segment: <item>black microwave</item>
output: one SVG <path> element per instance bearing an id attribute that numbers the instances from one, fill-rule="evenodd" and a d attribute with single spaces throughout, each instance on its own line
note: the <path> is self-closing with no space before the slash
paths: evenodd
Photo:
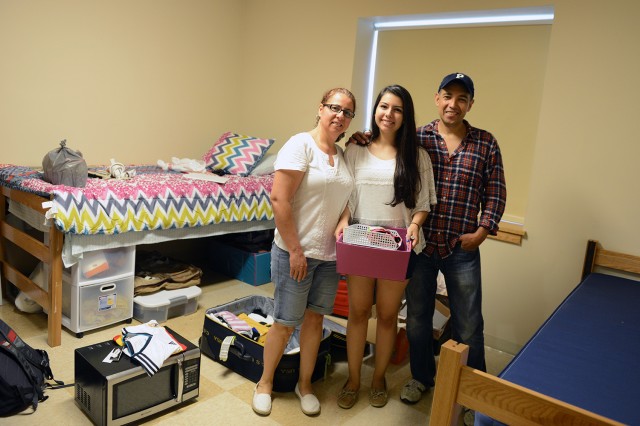
<path id="1" fill-rule="evenodd" d="M 119 425 L 126 424 L 177 406 L 198 396 L 199 392 L 200 362 L 201 358 L 199 348 L 167 328 L 170 333 L 181 343 L 186 346 L 186 350 L 165 360 L 162 367 L 150 377 L 142 367 L 123 354 L 119 361 L 108 363 L 102 362 L 116 346 L 112 340 L 80 348 L 75 350 L 75 402 L 88 416 L 95 425 Z"/>

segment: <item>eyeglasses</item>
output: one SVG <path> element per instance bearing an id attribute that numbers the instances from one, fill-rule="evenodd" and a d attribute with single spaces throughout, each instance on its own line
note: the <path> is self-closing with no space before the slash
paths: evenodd
<path id="1" fill-rule="evenodd" d="M 344 109 L 340 106 L 335 104 L 321 104 L 325 107 L 328 107 L 331 111 L 337 114 L 341 112 L 343 113 L 345 117 L 351 119 L 355 117 L 355 113 L 352 111 L 348 109 Z"/>

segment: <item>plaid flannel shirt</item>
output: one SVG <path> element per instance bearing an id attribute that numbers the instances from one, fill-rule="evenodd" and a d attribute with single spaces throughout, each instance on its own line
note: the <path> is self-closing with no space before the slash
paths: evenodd
<path id="1" fill-rule="evenodd" d="M 439 119 L 417 129 L 419 141 L 428 152 L 432 162 L 437 194 L 437 203 L 432 209 L 424 226 L 425 237 L 427 245 L 423 251 L 430 256 L 436 249 L 442 258 L 451 254 L 461 234 L 474 232 L 481 226 L 487 229 L 491 235 L 495 235 L 506 205 L 506 187 L 502 159 L 498 143 L 491 133 L 472 127 L 465 119 L 464 123 L 468 132 L 458 147 L 450 157 L 443 137 L 437 131 Z"/>

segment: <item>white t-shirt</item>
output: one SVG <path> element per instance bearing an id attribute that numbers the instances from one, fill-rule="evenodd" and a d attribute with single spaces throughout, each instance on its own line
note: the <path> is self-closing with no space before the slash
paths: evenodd
<path id="1" fill-rule="evenodd" d="M 321 151 L 309 133 L 299 133 L 288 140 L 278 153 L 274 166 L 274 170 L 294 170 L 306 172 L 293 198 L 292 211 L 301 246 L 305 257 L 329 261 L 336 260 L 334 232 L 341 214 L 346 206 L 354 185 L 352 177 L 346 165 L 342 148 L 336 145 L 337 154 L 333 156 L 334 166 L 330 166 L 328 155 Z M 274 242 L 281 249 L 289 251 L 284 241 L 276 228 Z"/>
<path id="2" fill-rule="evenodd" d="M 368 147 L 362 147 L 352 144 L 347 147 L 345 154 L 345 160 L 355 180 L 355 188 L 350 197 L 348 206 L 354 223 L 387 227 L 406 228 L 410 225 L 412 216 L 419 211 L 431 211 L 431 205 L 436 205 L 436 193 L 432 165 L 427 152 L 423 149 L 419 149 L 420 158 L 418 163 L 421 182 L 421 189 L 418 195 L 415 208 L 409 210 L 403 202 L 393 207 L 389 203 L 394 199 L 394 185 L 393 187 L 396 159 L 384 160 L 372 155 Z M 420 229 L 420 241 L 414 250 L 419 253 L 424 246 L 424 237 Z"/>

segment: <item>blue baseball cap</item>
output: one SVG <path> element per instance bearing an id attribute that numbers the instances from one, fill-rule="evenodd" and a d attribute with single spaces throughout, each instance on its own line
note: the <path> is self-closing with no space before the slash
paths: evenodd
<path id="1" fill-rule="evenodd" d="M 438 89 L 438 92 L 448 85 L 453 82 L 458 82 L 462 84 L 470 94 L 472 99 L 474 98 L 474 84 L 472 80 L 468 75 L 461 73 L 453 73 L 444 77 Z"/>

